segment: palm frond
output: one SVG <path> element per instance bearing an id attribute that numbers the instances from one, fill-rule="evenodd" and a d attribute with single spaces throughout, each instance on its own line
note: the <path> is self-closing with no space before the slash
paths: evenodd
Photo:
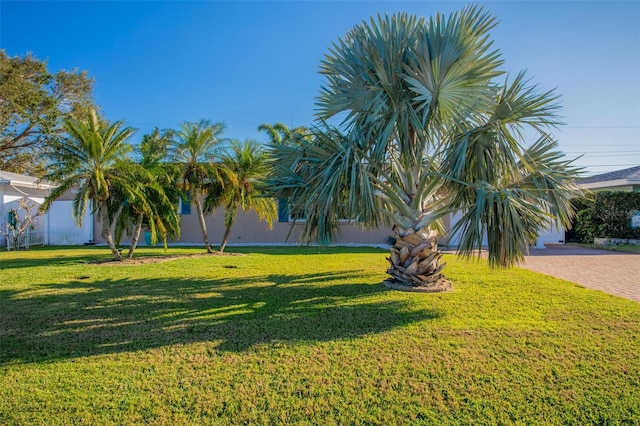
<path id="1" fill-rule="evenodd" d="M 276 215 L 276 209 L 274 200 L 265 196 L 263 182 L 270 173 L 270 167 L 267 161 L 267 155 L 259 143 L 252 139 L 248 139 L 242 142 L 235 140 L 230 141 L 230 150 L 223 156 L 220 164 L 215 167 L 218 173 L 217 179 L 212 181 L 206 188 L 206 196 L 204 202 L 204 209 L 208 214 L 221 206 L 225 206 L 225 226 L 230 229 L 235 220 L 238 209 L 255 211 L 261 220 L 266 220 L 270 228 Z"/>
<path id="2" fill-rule="evenodd" d="M 558 146 L 557 141 L 543 136 L 524 152 L 519 167 L 522 173 L 521 186 L 528 194 L 528 198 L 533 199 L 555 218 L 559 226 L 566 228 L 570 225 L 575 214 L 572 200 L 585 194 L 576 182 L 581 176 L 583 169 L 573 165 L 573 160 L 567 159 L 562 152 L 557 150 Z"/>
<path id="3" fill-rule="evenodd" d="M 461 237 L 458 249 L 458 253 L 466 257 L 470 256 L 476 252 L 479 256 L 485 236 L 487 240 L 489 266 L 494 267 L 509 267 L 524 260 L 524 254 L 530 244 L 534 243 L 539 232 L 545 225 L 549 217 L 547 213 L 538 206 L 527 202 L 523 191 L 516 189 L 506 189 L 493 187 L 485 183 L 476 188 L 477 197 L 474 204 L 470 205 L 461 218 L 452 230 L 452 234 L 460 233 Z"/>
<path id="4" fill-rule="evenodd" d="M 365 226 L 376 226 L 382 219 L 376 189 L 369 175 L 368 161 L 358 147 L 358 141 L 349 135 L 343 135 L 335 128 L 326 125 L 312 129 L 313 141 L 301 140 L 294 146 L 271 146 L 271 157 L 277 173 L 269 182 L 272 187 L 272 195 L 279 198 L 289 198 L 293 212 L 304 215 L 303 236 L 306 241 L 328 241 L 339 231 L 339 221 L 345 219 L 357 220 Z"/>

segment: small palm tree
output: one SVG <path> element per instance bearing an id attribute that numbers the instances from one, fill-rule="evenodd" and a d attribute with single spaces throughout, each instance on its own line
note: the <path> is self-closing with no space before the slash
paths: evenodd
<path id="1" fill-rule="evenodd" d="M 233 179 L 228 178 L 214 189 L 210 190 L 205 201 L 205 211 L 211 212 L 221 205 L 225 207 L 225 215 L 224 220 L 226 229 L 220 247 L 220 252 L 224 251 L 239 208 L 245 211 L 254 210 L 259 218 L 266 221 L 270 230 L 277 215 L 276 204 L 272 198 L 266 197 L 262 188 L 262 183 L 266 178 L 270 171 L 267 161 L 266 153 L 256 141 L 249 139 L 241 143 L 236 140 L 231 141 L 231 151 L 222 158 Z"/>
<path id="2" fill-rule="evenodd" d="M 170 132 L 161 133 L 156 127 L 152 133 L 144 135 L 138 150 L 138 164 L 131 170 L 137 170 L 135 181 L 144 195 L 144 199 L 136 199 L 132 200 L 124 199 L 117 201 L 125 205 L 116 227 L 116 240 L 118 244 L 124 232 L 130 231 L 133 238 L 126 258 L 132 258 L 138 242 L 143 227 L 147 227 L 151 234 L 151 243 L 155 244 L 160 238 L 167 249 L 167 238 L 177 238 L 180 233 L 180 220 L 176 207 L 181 193 L 175 183 L 176 166 L 164 161 L 169 151 L 170 137 Z"/>
<path id="3" fill-rule="evenodd" d="M 41 204 L 41 210 L 46 211 L 57 198 L 72 189 L 76 189 L 76 194 L 73 200 L 72 214 L 77 224 L 81 226 L 82 219 L 91 202 L 102 223 L 101 235 L 106 241 L 115 259 L 122 259 L 114 241 L 114 228 L 123 207 L 122 202 L 115 208 L 109 208 L 114 194 L 119 193 L 132 200 L 145 198 L 143 193 L 132 177 L 132 165 L 126 160 L 132 146 L 126 141 L 135 132 L 132 128 L 124 126 L 122 121 L 111 123 L 103 120 L 93 111 L 88 119 L 66 118 L 64 124 L 68 137 L 56 144 L 51 160 L 51 171 L 43 178 L 59 184 Z"/>
<path id="4" fill-rule="evenodd" d="M 271 144 L 285 144 L 293 139 L 291 138 L 308 136 L 308 128 L 304 126 L 295 127 L 291 129 L 283 123 L 276 123 L 272 125 L 265 123 L 258 126 L 258 131 L 264 131 L 269 136 Z"/>
<path id="5" fill-rule="evenodd" d="M 497 81 L 503 63 L 488 34 L 497 21 L 481 8 L 471 7 L 447 17 L 440 14 L 429 20 L 398 13 L 362 23 L 333 45 L 320 66 L 325 79 L 317 104 L 319 123 L 312 131 L 313 139 L 271 147 L 277 176 L 272 182 L 275 196 L 289 196 L 296 208 L 305 212 L 304 236 L 324 240 L 337 230 L 339 218 L 351 217 L 370 227 L 388 223 L 396 234 L 389 258 L 391 279 L 403 285 L 419 286 L 439 292 L 452 286 L 442 274 L 441 254 L 437 247 L 443 216 L 461 210 L 464 215 L 454 230 L 462 235 L 458 253 L 466 257 L 479 252 L 486 234 L 490 265 L 507 267 L 523 259 L 523 252 L 545 224 L 553 220 L 567 226 L 573 213 L 569 200 L 580 193 L 574 183 L 579 171 L 564 160 L 549 132 L 559 124 L 557 96 L 529 84 L 521 72 L 512 80 Z M 339 128 L 329 127 L 325 121 L 339 114 L 345 118 Z M 528 147 L 526 139 L 535 134 L 538 141 Z"/>
<path id="6" fill-rule="evenodd" d="M 179 166 L 182 189 L 187 192 L 190 198 L 195 204 L 202 233 L 203 241 L 208 253 L 213 253 L 208 237 L 202 200 L 210 188 L 219 185 L 225 178 L 233 180 L 221 160 L 226 141 L 222 137 L 225 127 L 223 123 L 212 123 L 207 120 L 201 120 L 196 123 L 184 122 L 177 131 L 173 132 L 172 145 L 169 155 L 169 160 Z"/>

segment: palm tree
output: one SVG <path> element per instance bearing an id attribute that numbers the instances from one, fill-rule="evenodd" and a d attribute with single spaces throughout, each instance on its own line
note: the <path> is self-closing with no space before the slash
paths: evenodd
<path id="1" fill-rule="evenodd" d="M 66 118 L 64 124 L 68 137 L 56 144 L 52 157 L 51 171 L 43 178 L 59 184 L 43 202 L 40 209 L 45 212 L 57 198 L 72 189 L 76 189 L 72 212 L 74 218 L 79 226 L 91 201 L 102 223 L 102 234 L 116 260 L 122 259 L 114 241 L 114 227 L 123 207 L 122 202 L 114 209 L 109 208 L 114 193 L 120 193 L 130 200 L 143 198 L 143 193 L 132 177 L 132 165 L 125 160 L 131 149 L 131 145 L 127 143 L 128 138 L 134 133 L 134 129 L 124 126 L 122 121 L 111 123 L 102 119 L 93 111 L 88 119 Z"/>
<path id="2" fill-rule="evenodd" d="M 180 129 L 173 133 L 172 145 L 169 155 L 170 161 L 177 164 L 180 168 L 180 174 L 183 188 L 195 204 L 203 237 L 203 241 L 208 253 L 213 253 L 208 237 L 201 197 L 205 195 L 210 187 L 218 185 L 225 177 L 229 178 L 229 174 L 224 166 L 220 161 L 226 141 L 220 137 L 226 128 L 223 123 L 212 123 L 207 120 L 201 120 L 196 123 L 186 122 L 181 125 Z"/>
<path id="3" fill-rule="evenodd" d="M 214 189 L 210 190 L 204 204 L 206 212 L 212 212 L 219 206 L 224 205 L 225 215 L 224 220 L 226 229 L 220 247 L 220 252 L 224 251 L 233 225 L 235 221 L 237 213 L 240 208 L 244 211 L 255 210 L 260 220 L 265 220 L 271 230 L 274 219 L 278 216 L 274 200 L 265 196 L 261 184 L 269 174 L 270 169 L 267 163 L 267 154 L 256 141 L 249 139 L 241 143 L 237 140 L 231 141 L 231 152 L 224 156 L 223 161 L 233 179 L 228 178 Z"/>
<path id="4" fill-rule="evenodd" d="M 497 81 L 502 63 L 498 50 L 492 50 L 489 32 L 496 24 L 495 18 L 481 8 L 471 7 L 447 17 L 439 14 L 428 20 L 402 14 L 380 17 L 356 26 L 333 46 L 320 65 L 325 81 L 317 101 L 319 124 L 312 130 L 313 140 L 271 147 L 277 176 L 272 182 L 276 197 L 286 193 L 306 216 L 304 237 L 321 240 L 336 232 L 339 218 L 352 217 L 369 227 L 386 223 L 394 230 L 395 242 L 389 255 L 391 283 L 440 291 L 452 287 L 442 274 L 441 254 L 437 247 L 443 216 L 458 211 L 465 213 L 453 231 L 462 235 L 458 253 L 466 257 L 479 253 L 486 233 L 490 266 L 506 267 L 524 259 L 524 251 L 547 222 L 556 221 L 566 226 L 573 213 L 569 200 L 579 191 L 573 181 L 579 171 L 564 160 L 549 132 L 559 124 L 557 96 L 552 91 L 542 92 L 526 80 L 522 72 L 511 80 Z M 345 119 L 336 129 L 324 123 L 338 114 Z M 537 141 L 528 147 L 526 139 L 534 137 Z"/>
<path id="5" fill-rule="evenodd" d="M 139 159 L 135 181 L 145 197 L 132 200 L 124 199 L 119 200 L 118 203 L 126 203 L 116 227 L 116 243 L 119 243 L 120 239 L 125 231 L 131 231 L 132 239 L 126 258 L 132 258 L 138 242 L 143 227 L 147 227 L 151 234 L 151 243 L 155 244 L 161 238 L 166 250 L 167 244 L 167 238 L 177 238 L 180 234 L 180 219 L 176 209 L 177 204 L 180 197 L 180 191 L 175 182 L 176 166 L 165 161 L 169 151 L 171 132 L 162 133 L 156 128 L 150 134 L 144 135 L 138 150 Z"/>
<path id="6" fill-rule="evenodd" d="M 308 128 L 304 126 L 295 127 L 291 129 L 283 123 L 276 123 L 272 125 L 267 123 L 265 123 L 258 126 L 258 131 L 264 131 L 269 136 L 271 144 L 283 144 L 291 141 L 292 137 L 305 137 L 308 133 Z"/>

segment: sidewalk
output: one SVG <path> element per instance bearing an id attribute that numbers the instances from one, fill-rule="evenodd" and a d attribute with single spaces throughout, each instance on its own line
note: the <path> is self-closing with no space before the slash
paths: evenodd
<path id="1" fill-rule="evenodd" d="M 640 302 L 640 254 L 625 253 L 562 245 L 547 245 L 546 249 L 530 249 L 529 255 L 525 256 L 525 263 L 521 267 L 553 276 L 577 283 L 589 288 L 599 290 Z"/>

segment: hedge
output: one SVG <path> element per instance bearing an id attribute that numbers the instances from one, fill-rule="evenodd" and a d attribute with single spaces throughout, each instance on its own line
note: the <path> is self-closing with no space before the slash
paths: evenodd
<path id="1" fill-rule="evenodd" d="M 594 238 L 640 238 L 640 228 L 631 229 L 631 218 L 636 210 L 640 211 L 640 192 L 601 191 L 595 193 L 593 199 L 579 199 L 573 204 L 579 208 L 577 213 L 574 228 L 580 243 L 593 243 Z"/>

